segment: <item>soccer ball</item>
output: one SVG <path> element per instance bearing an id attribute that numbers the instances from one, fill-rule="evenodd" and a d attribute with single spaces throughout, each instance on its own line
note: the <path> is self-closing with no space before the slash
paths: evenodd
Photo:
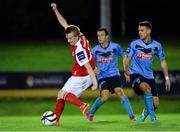
<path id="1" fill-rule="evenodd" d="M 56 120 L 56 114 L 55 116 L 54 112 L 50 111 L 45 111 L 47 112 L 44 112 L 41 118 L 42 124 L 46 126 L 50 126 L 54 124 Z"/>

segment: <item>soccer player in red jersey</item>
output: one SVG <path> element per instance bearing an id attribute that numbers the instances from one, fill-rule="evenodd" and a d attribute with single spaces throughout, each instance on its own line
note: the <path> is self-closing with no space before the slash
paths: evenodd
<path id="1" fill-rule="evenodd" d="M 80 31 L 79 27 L 78 27 L 74 25 L 69 25 L 65 19 L 60 13 L 57 9 L 57 7 L 56 3 L 52 3 L 51 6 L 61 26 L 63 26 L 65 30 L 65 35 L 67 40 L 71 47 L 72 57 L 73 55 L 74 60 L 74 64 L 72 68 L 72 75 L 68 80 L 63 87 L 59 92 L 57 97 L 57 101 L 55 109 L 55 113 L 57 118 L 56 121 L 55 125 L 59 126 L 59 121 L 65 105 L 65 101 L 66 101 L 79 107 L 82 114 L 86 115 L 87 112 L 89 108 L 89 104 L 87 104 L 83 102 L 79 99 L 79 97 L 83 91 L 92 85 L 92 90 L 98 89 L 97 88 L 97 83 L 96 76 L 94 72 L 95 65 L 94 58 L 91 47 L 90 48 L 89 42 L 86 38 Z"/>

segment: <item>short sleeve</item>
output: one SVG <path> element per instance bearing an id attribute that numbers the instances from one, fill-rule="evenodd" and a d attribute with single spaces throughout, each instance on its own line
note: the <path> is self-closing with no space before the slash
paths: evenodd
<path id="1" fill-rule="evenodd" d="M 132 57 L 134 53 L 133 47 L 132 44 L 132 42 L 127 49 L 126 51 L 126 55 L 130 57 Z"/>
<path id="2" fill-rule="evenodd" d="M 165 59 L 165 56 L 163 48 L 162 49 L 161 43 L 158 48 L 157 54 L 156 54 L 160 61 Z"/>
<path id="3" fill-rule="evenodd" d="M 122 56 L 121 57 L 125 55 L 124 51 L 121 47 L 120 45 L 117 45 L 118 52 L 118 56 Z"/>
<path id="4" fill-rule="evenodd" d="M 86 51 L 84 50 L 86 49 L 80 49 L 82 50 L 77 50 L 76 54 L 76 58 L 77 62 L 80 66 L 82 66 L 88 62 L 89 62 Z"/>

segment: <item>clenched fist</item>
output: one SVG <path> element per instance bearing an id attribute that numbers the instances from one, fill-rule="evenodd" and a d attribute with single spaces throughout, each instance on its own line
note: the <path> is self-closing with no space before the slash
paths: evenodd
<path id="1" fill-rule="evenodd" d="M 51 3 L 51 6 L 53 10 L 56 10 L 57 8 L 57 4 L 55 3 Z"/>

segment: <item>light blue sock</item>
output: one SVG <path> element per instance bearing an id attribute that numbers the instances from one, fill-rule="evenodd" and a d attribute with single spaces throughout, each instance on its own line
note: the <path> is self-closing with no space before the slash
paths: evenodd
<path id="1" fill-rule="evenodd" d="M 122 100 L 123 105 L 129 116 L 129 117 L 133 117 L 134 115 L 133 111 L 131 107 L 131 105 L 128 98 L 125 96 Z"/>
<path id="2" fill-rule="evenodd" d="M 146 109 L 148 108 L 144 108 L 142 114 L 143 117 L 144 115 L 145 119 L 149 114 L 148 110 Z M 158 107 L 154 107 L 154 112 L 157 108 Z"/>
<path id="3" fill-rule="evenodd" d="M 94 103 L 91 108 L 88 112 L 88 114 L 94 115 L 94 114 L 100 106 L 104 103 L 99 96 Z"/>
<path id="4" fill-rule="evenodd" d="M 153 101 L 152 94 L 144 94 L 144 99 L 147 111 L 146 115 L 147 114 L 149 113 L 149 114 L 151 118 L 151 119 L 155 119 L 157 117 L 155 115 Z"/>

